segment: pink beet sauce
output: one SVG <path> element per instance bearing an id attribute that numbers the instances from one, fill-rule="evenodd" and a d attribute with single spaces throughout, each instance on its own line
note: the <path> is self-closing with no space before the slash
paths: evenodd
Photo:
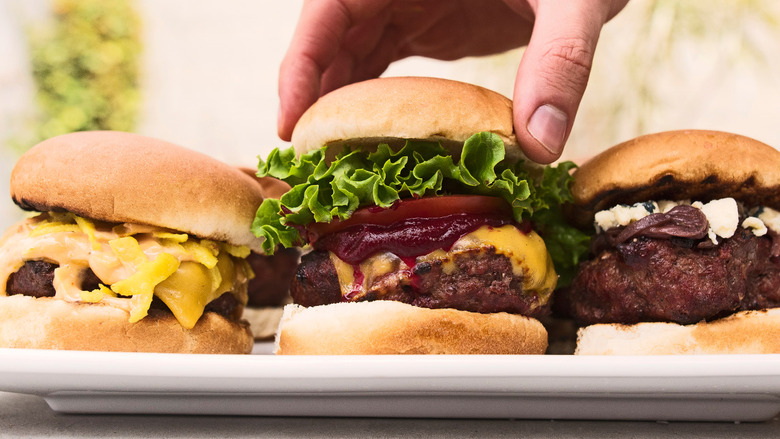
<path id="1" fill-rule="evenodd" d="M 390 252 L 402 259 L 410 267 L 414 266 L 414 259 L 438 249 L 449 250 L 456 241 L 465 235 L 485 225 L 496 227 L 514 223 L 513 219 L 498 215 L 472 214 L 455 214 L 450 216 L 427 218 L 411 218 L 389 225 L 378 225 L 366 224 L 356 225 L 322 237 L 313 243 L 314 249 L 331 251 L 343 261 L 356 265 L 377 252 Z M 519 229 L 526 232 L 529 227 L 520 224 Z"/>

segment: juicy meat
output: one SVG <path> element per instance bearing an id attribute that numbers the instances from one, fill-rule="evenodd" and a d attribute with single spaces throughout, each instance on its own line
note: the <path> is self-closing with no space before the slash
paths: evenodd
<path id="1" fill-rule="evenodd" d="M 327 251 L 313 251 L 302 256 L 300 265 L 290 287 L 290 293 L 294 302 L 306 307 L 340 302 L 342 298 L 339 281 L 336 271 Z"/>
<path id="2" fill-rule="evenodd" d="M 718 246 L 698 249 L 693 241 L 641 237 L 605 250 L 594 259 L 583 263 L 568 292 L 569 309 L 572 316 L 582 325 L 598 323 L 617 323 L 632 324 L 644 321 L 665 321 L 687 324 L 719 318 L 738 311 L 780 306 L 780 260 L 771 255 L 772 239 L 768 237 L 758 237 L 740 227 L 732 238 L 722 240 Z"/>
<path id="3" fill-rule="evenodd" d="M 51 297 L 55 296 L 55 290 L 53 286 L 54 270 L 58 268 L 58 264 L 37 260 L 26 261 L 20 269 L 10 275 L 6 284 L 6 294 L 11 295 L 20 294 L 35 297 Z M 98 288 L 100 281 L 91 269 L 87 268 L 82 274 L 81 289 L 90 291 Z"/>
<path id="4" fill-rule="evenodd" d="M 207 304 L 204 310 L 204 313 L 209 312 L 213 312 L 219 314 L 228 319 L 234 321 L 240 320 L 243 309 L 240 305 L 234 294 L 227 292 L 216 299 Z"/>
<path id="5" fill-rule="evenodd" d="M 87 268 L 82 275 L 82 280 L 81 289 L 87 291 L 91 291 L 99 288 L 99 286 L 102 282 L 100 280 L 91 269 L 92 268 Z"/>
<path id="6" fill-rule="evenodd" d="M 273 256 L 262 255 L 253 252 L 246 258 L 256 276 L 250 280 L 248 287 L 248 307 L 256 307 L 281 306 L 289 296 L 290 283 L 295 275 L 300 255 L 299 250 L 295 248 L 286 249 L 278 248 Z"/>
<path id="7" fill-rule="evenodd" d="M 53 286 L 54 271 L 59 265 L 43 261 L 26 261 L 21 268 L 9 276 L 6 286 L 6 295 L 14 295 L 18 294 L 35 297 L 54 297 L 56 292 Z M 240 319 L 243 309 L 233 294 L 225 293 L 207 305 L 204 312 L 215 312 L 229 319 L 236 321 Z M 100 281 L 91 269 L 87 268 L 82 275 L 81 289 L 88 291 L 96 289 Z M 150 309 L 162 310 L 166 312 L 170 312 L 167 306 L 158 298 L 154 296 Z"/>
<path id="8" fill-rule="evenodd" d="M 448 268 L 440 261 L 418 263 L 410 269 L 394 271 L 372 280 L 366 287 L 366 292 L 349 299 L 356 301 L 393 300 L 427 308 L 450 308 L 481 313 L 506 312 L 532 316 L 547 314 L 548 309 L 536 293 L 523 291 L 523 276 L 514 274 L 510 260 L 505 256 L 498 254 L 491 247 L 458 253 L 453 262 L 454 268 Z M 335 268 L 327 251 L 315 251 L 303 256 L 298 272 L 291 286 L 291 294 L 295 303 L 305 306 L 320 305 L 344 301 Z"/>
<path id="9" fill-rule="evenodd" d="M 51 297 L 55 296 L 55 290 L 52 284 L 54 276 L 54 271 L 58 266 L 57 264 L 37 260 L 33 261 L 28 261 L 18 270 L 10 275 L 6 284 L 6 289 L 7 295 L 16 295 L 18 294 L 35 297 Z"/>

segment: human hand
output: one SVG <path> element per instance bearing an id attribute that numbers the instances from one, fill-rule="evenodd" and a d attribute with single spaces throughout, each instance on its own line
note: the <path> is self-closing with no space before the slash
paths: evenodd
<path id="1" fill-rule="evenodd" d="M 528 46 L 518 68 L 513 97 L 515 130 L 518 141 L 529 158 L 540 163 L 549 163 L 560 157 L 586 87 L 601 27 L 624 7 L 628 0 L 335 0 L 306 0 L 290 46 L 280 68 L 279 87 L 280 102 L 278 132 L 282 139 L 289 140 L 294 126 L 305 110 L 323 94 L 347 84 L 379 76 L 391 62 L 410 56 L 422 56 L 445 60 L 503 52 L 515 47 Z"/>

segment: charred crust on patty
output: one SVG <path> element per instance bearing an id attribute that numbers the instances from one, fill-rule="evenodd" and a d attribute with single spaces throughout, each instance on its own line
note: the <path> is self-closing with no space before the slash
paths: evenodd
<path id="1" fill-rule="evenodd" d="M 348 300 L 343 297 L 336 270 L 327 251 L 313 251 L 303 257 L 296 277 L 291 286 L 291 294 L 295 303 L 305 306 L 323 305 L 347 301 L 393 300 L 427 308 L 448 308 L 481 313 L 507 312 L 531 316 L 547 315 L 550 307 L 541 304 L 537 293 L 522 290 L 523 277 L 515 275 L 509 258 L 496 252 L 493 246 L 483 248 L 468 250 L 454 254 L 451 260 L 444 261 L 439 259 L 417 263 L 414 267 L 389 272 L 373 279 L 365 289 Z M 451 269 L 445 271 L 444 264 L 455 264 Z"/>

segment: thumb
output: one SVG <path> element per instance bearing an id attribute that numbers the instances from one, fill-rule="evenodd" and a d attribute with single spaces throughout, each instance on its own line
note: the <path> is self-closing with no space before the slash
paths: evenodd
<path id="1" fill-rule="evenodd" d="M 539 1 L 532 36 L 519 66 L 514 91 L 514 122 L 517 138 L 525 153 L 531 160 L 541 163 L 549 163 L 559 158 L 570 133 L 574 118 L 587 85 L 596 45 L 601 28 L 608 18 L 607 2 L 599 0 L 568 1 L 564 7 L 557 2 Z"/>

